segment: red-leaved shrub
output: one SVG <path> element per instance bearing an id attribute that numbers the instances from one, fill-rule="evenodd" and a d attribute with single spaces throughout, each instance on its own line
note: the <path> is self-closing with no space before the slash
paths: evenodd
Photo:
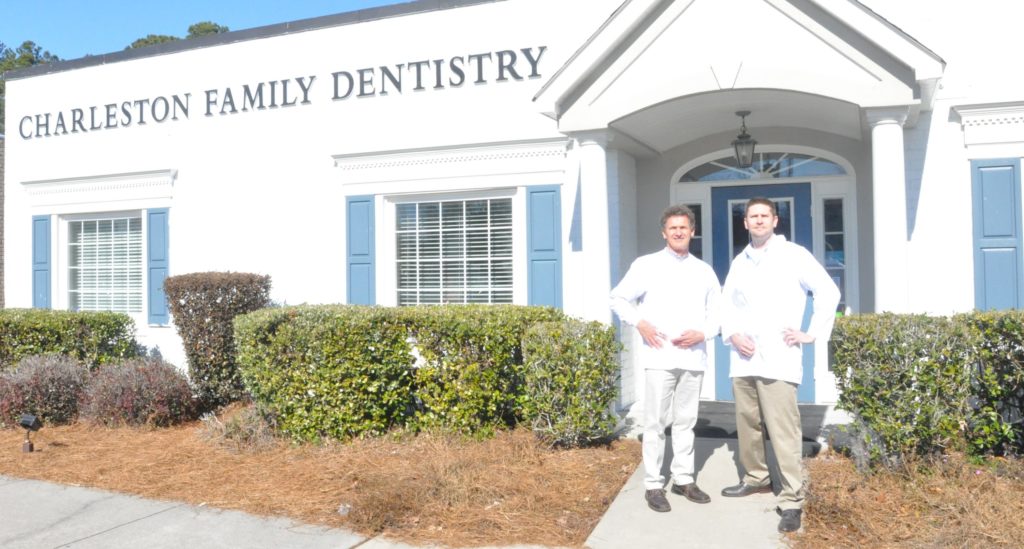
<path id="1" fill-rule="evenodd" d="M 79 403 L 84 392 L 88 377 L 88 369 L 73 359 L 62 355 L 38 355 L 27 357 L 19 361 L 13 370 L 0 373 L 0 424 L 16 425 L 21 414 L 29 413 L 38 416 L 44 424 L 64 424 L 74 422 L 79 414 Z"/>
<path id="2" fill-rule="evenodd" d="M 113 364 L 101 366 L 94 374 L 87 387 L 82 413 L 83 418 L 109 426 L 120 425 L 145 425 L 163 427 L 190 420 L 195 418 L 196 404 L 186 376 L 174 366 L 158 359 L 148 358 L 136 358 Z"/>

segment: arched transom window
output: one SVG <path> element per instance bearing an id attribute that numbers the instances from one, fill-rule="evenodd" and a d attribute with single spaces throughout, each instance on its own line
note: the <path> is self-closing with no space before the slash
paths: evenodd
<path id="1" fill-rule="evenodd" d="M 805 154 L 781 152 L 755 153 L 754 161 L 749 168 L 739 168 L 734 157 L 725 157 L 706 163 L 688 171 L 680 178 L 680 182 L 704 182 L 751 179 L 760 179 L 846 175 L 845 169 L 835 162 L 819 157 Z"/>

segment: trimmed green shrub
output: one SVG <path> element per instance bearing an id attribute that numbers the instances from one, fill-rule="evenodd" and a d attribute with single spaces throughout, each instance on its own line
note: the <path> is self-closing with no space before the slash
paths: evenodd
<path id="1" fill-rule="evenodd" d="M 84 393 L 88 374 L 87 368 L 71 358 L 58 355 L 43 355 L 23 358 L 11 371 L 0 373 L 0 424 L 17 425 L 21 414 L 28 413 L 38 416 L 44 423 L 50 425 L 71 423 L 77 419 L 79 414 L 79 402 Z"/>
<path id="2" fill-rule="evenodd" d="M 421 359 L 416 370 L 416 394 L 420 404 L 415 421 L 416 426 L 422 428 L 439 428 L 479 436 L 489 436 L 495 429 L 513 426 L 522 419 L 524 379 L 522 341 L 528 329 L 538 322 L 561 320 L 565 316 L 555 308 L 506 305 L 447 305 L 402 308 L 398 311 L 407 321 L 411 338 Z"/>
<path id="3" fill-rule="evenodd" d="M 523 341 L 525 369 L 525 398 L 524 415 L 538 436 L 552 445 L 567 447 L 577 447 L 611 439 L 618 418 L 611 408 L 617 396 L 620 367 L 618 355 L 621 346 L 617 340 L 614 329 L 596 322 L 586 323 L 572 318 L 563 321 L 538 323 L 529 329 Z"/>
<path id="4" fill-rule="evenodd" d="M 195 419 L 197 407 L 187 377 L 174 366 L 155 358 L 135 358 L 119 363 L 104 365 L 93 374 L 86 387 L 82 417 L 91 421 L 110 426 L 122 425 L 163 427 Z"/>
<path id="5" fill-rule="evenodd" d="M 241 399 L 246 393 L 235 360 L 235 346 L 233 336 L 233 320 L 236 316 L 270 306 L 271 277 L 245 273 L 209 272 L 187 274 L 170 277 L 165 280 L 164 286 L 171 312 L 188 360 L 189 374 L 203 409 L 210 409 Z"/>
<path id="6" fill-rule="evenodd" d="M 551 308 L 504 306 L 449 306 L 396 308 L 334 305 L 289 307 L 262 310 L 239 317 L 235 323 L 239 366 L 246 385 L 260 408 L 270 413 L 283 431 L 296 440 L 341 439 L 385 432 L 394 427 L 437 428 L 485 437 L 496 428 L 515 425 L 521 418 L 524 385 L 521 342 L 526 330 L 536 322 L 561 319 L 563 313 Z"/>
<path id="7" fill-rule="evenodd" d="M 134 323 L 129 315 L 106 312 L 77 312 L 43 309 L 0 309 L 0 370 L 9 369 L 22 358 L 39 355 L 55 354 L 64 355 L 91 368 L 114 361 L 139 355 L 139 346 L 134 337 Z"/>
<path id="8" fill-rule="evenodd" d="M 892 466 L 911 455 L 925 455 L 963 447 L 963 427 L 966 422 L 970 392 L 969 369 L 973 340 L 963 324 L 947 318 L 918 315 L 887 315 L 855 315 L 837 319 L 831 342 L 833 365 L 840 393 L 838 406 L 853 413 L 862 424 L 855 427 L 868 454 L 867 461 Z"/>
<path id="9" fill-rule="evenodd" d="M 332 305 L 328 306 L 301 306 L 266 309 L 240 316 L 235 323 L 239 367 L 245 383 L 258 406 L 270 414 L 284 433 L 296 440 L 341 439 L 383 433 L 394 426 L 405 424 L 412 413 L 413 358 L 408 340 L 408 329 L 394 308 Z"/>
<path id="10" fill-rule="evenodd" d="M 957 321 L 967 325 L 974 337 L 975 362 L 972 369 L 972 388 L 971 411 L 967 427 L 967 438 L 972 452 L 980 454 L 1010 455 L 1024 453 L 1024 312 L 1016 310 L 993 312 L 978 312 L 956 316 Z"/>

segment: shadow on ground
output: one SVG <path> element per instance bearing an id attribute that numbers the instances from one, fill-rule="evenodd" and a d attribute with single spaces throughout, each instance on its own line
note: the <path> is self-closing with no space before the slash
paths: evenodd
<path id="1" fill-rule="evenodd" d="M 730 401 L 701 401 L 698 414 L 698 421 L 694 430 L 696 438 L 709 439 L 720 442 L 712 445 L 698 445 L 695 451 L 695 470 L 700 471 L 716 448 L 725 446 L 732 455 L 737 469 L 737 482 L 739 481 L 741 468 L 738 462 L 738 447 L 735 417 L 735 403 Z M 803 457 L 816 457 L 822 448 L 822 439 L 826 433 L 825 419 L 829 406 L 817 404 L 799 404 L 803 435 Z M 767 449 L 769 466 L 773 480 L 779 477 L 777 463 L 772 450 L 769 445 Z M 670 478 L 669 467 L 672 457 L 670 438 L 666 445 L 666 454 L 663 463 L 663 474 Z M 666 435 L 670 437 L 670 432 L 666 431 Z M 642 439 L 642 433 L 638 438 Z"/>

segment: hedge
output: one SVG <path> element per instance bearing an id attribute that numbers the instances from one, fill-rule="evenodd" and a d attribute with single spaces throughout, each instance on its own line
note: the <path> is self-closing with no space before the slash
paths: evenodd
<path id="1" fill-rule="evenodd" d="M 437 428 L 465 434 L 485 436 L 498 428 L 514 425 L 522 418 L 523 384 L 522 340 L 528 328 L 537 322 L 562 318 L 562 313 L 552 308 L 505 306 L 380 307 L 333 305 L 288 307 L 258 311 L 237 318 L 235 324 L 238 363 L 245 383 L 258 405 L 272 415 L 284 432 L 296 440 L 341 439 L 382 433 L 396 427 Z"/>
<path id="2" fill-rule="evenodd" d="M 263 308 L 270 304 L 269 294 L 271 285 L 270 277 L 248 273 L 207 272 L 185 274 L 166 278 L 164 285 L 170 309 L 188 361 L 189 376 L 203 409 L 209 409 L 242 399 L 246 395 L 235 359 L 235 347 L 232 321 L 236 316 Z"/>
<path id="3" fill-rule="evenodd" d="M 524 340 L 525 370 L 525 399 L 524 414 L 536 434 L 551 445 L 565 447 L 578 447 L 609 440 L 613 435 L 618 419 L 611 406 L 617 397 L 620 377 L 619 345 L 614 328 L 599 323 L 568 319 L 563 321 L 538 323 L 529 329 Z"/>
<path id="4" fill-rule="evenodd" d="M 21 359 L 32 356 L 54 354 L 62 355 L 84 364 L 90 369 L 109 362 L 139 355 L 140 348 L 134 336 L 134 322 L 128 315 L 108 312 L 77 312 L 43 309 L 2 309 L 0 313 L 0 370 L 10 369 Z"/>
<path id="5" fill-rule="evenodd" d="M 1018 311 L 964 313 L 950 317 L 887 314 L 850 316 L 839 319 L 829 347 L 840 394 L 838 406 L 853 413 L 856 421 L 850 428 L 857 436 L 852 449 L 860 465 L 897 465 L 910 456 L 935 455 L 962 449 L 973 454 L 1022 454 L 1024 448 L 1024 313 Z"/>
<path id="6" fill-rule="evenodd" d="M 536 323 L 563 319 L 564 315 L 555 308 L 506 305 L 452 305 L 402 308 L 395 310 L 407 323 L 411 337 L 422 360 L 416 371 L 416 395 L 420 404 L 415 419 L 418 428 L 439 427 L 460 433 L 487 436 L 497 429 L 511 427 L 522 419 L 524 377 L 522 343 L 528 329 Z"/>
<path id="7" fill-rule="evenodd" d="M 967 422 L 967 439 L 974 453 L 989 453 L 997 455 L 1024 454 L 1024 312 L 1017 310 L 1007 311 L 965 314 L 957 316 L 957 321 L 966 324 L 973 337 L 975 354 L 971 366 L 971 412 Z"/>
<path id="8" fill-rule="evenodd" d="M 271 415 L 284 433 L 297 440 L 340 439 L 383 433 L 392 427 L 406 423 L 413 413 L 413 359 L 406 326 L 391 309 L 373 307 L 336 305 L 332 306 L 301 306 L 267 309 L 243 315 L 235 320 L 237 359 L 242 378 L 257 404 Z"/>

